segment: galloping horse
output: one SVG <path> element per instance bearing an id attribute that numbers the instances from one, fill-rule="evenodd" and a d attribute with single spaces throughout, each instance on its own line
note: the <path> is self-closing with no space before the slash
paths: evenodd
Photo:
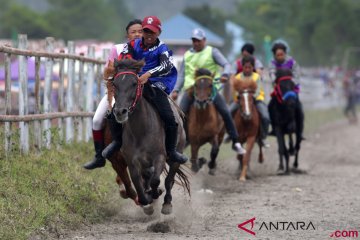
<path id="1" fill-rule="evenodd" d="M 256 107 L 254 95 L 256 91 L 257 87 L 257 83 L 251 79 L 247 79 L 239 81 L 234 81 L 233 85 L 238 94 L 238 103 L 240 107 L 236 112 L 234 116 L 234 121 L 238 131 L 239 135 L 239 142 L 242 144 L 246 143 L 246 155 L 238 155 L 237 157 L 241 164 L 239 165 L 241 172 L 239 180 L 241 181 L 245 181 L 248 167 L 251 156 L 251 152 L 254 146 L 255 142 L 257 142 L 259 147 L 259 155 L 258 160 L 261 164 L 264 160 L 261 143 L 259 142 L 260 136 L 260 116 Z"/>
<path id="2" fill-rule="evenodd" d="M 115 100 L 113 111 L 115 119 L 118 123 L 123 125 L 122 144 L 121 152 L 129 168 L 130 175 L 138 196 L 138 202 L 143 207 L 145 214 L 152 214 L 154 210 L 151 203 L 160 196 L 161 190 L 158 188 L 160 184 L 160 176 L 166 168 L 167 157 L 165 147 L 165 136 L 163 124 L 157 112 L 154 108 L 142 95 L 143 86 L 139 81 L 138 75 L 145 62 L 131 59 L 126 59 L 119 61 L 115 60 L 112 67 L 111 64 L 105 70 L 109 76 L 114 76 L 113 80 L 108 80 L 107 84 L 108 94 L 111 107 L 113 96 Z M 189 181 L 184 173 L 180 168 L 180 164 L 169 162 L 169 169 L 165 182 L 166 193 L 163 206 L 161 212 L 164 214 L 169 214 L 173 211 L 171 203 L 172 199 L 171 191 L 177 174 L 184 188 L 190 193 Z M 180 151 L 184 148 L 185 142 L 185 133 L 182 126 L 182 120 L 176 109 L 174 112 L 176 120 L 179 125 L 178 132 L 178 150 Z"/>
<path id="3" fill-rule="evenodd" d="M 289 174 L 289 155 L 295 155 L 294 167 L 294 171 L 297 171 L 298 165 L 298 155 L 302 139 L 304 117 L 300 111 L 301 107 L 301 104 L 296 93 L 294 92 L 295 84 L 292 80 L 292 74 L 290 70 L 286 69 L 278 69 L 276 75 L 276 83 L 274 92 L 272 94 L 272 98 L 269 104 L 269 112 L 276 135 L 278 145 L 278 149 L 280 161 L 279 168 L 279 174 Z M 289 148 L 286 147 L 285 140 L 285 135 L 289 135 Z M 293 142 L 293 133 L 296 137 L 295 149 Z M 284 173 L 283 158 L 285 158 L 286 164 L 285 172 Z"/>
<path id="4" fill-rule="evenodd" d="M 209 169 L 209 174 L 214 175 L 216 167 L 216 158 L 225 132 L 224 123 L 221 117 L 218 113 L 212 101 L 212 98 L 216 90 L 213 85 L 213 79 L 214 77 L 210 71 L 206 69 L 200 68 L 195 73 L 195 85 L 190 90 L 190 96 L 194 96 L 194 102 L 190 108 L 188 116 L 188 136 L 191 147 L 191 159 L 192 169 L 195 173 L 201 168 L 202 164 L 206 162 L 205 158 L 198 159 L 198 151 L 200 147 L 206 143 L 210 143 L 212 146 L 210 155 L 211 159 L 208 165 Z"/>

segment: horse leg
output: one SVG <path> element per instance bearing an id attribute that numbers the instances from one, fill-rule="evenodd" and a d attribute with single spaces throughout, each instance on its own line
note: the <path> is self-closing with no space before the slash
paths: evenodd
<path id="1" fill-rule="evenodd" d="M 298 167 L 298 154 L 300 150 L 301 143 L 303 139 L 304 121 L 304 114 L 302 110 L 302 106 L 300 101 L 299 104 L 298 109 L 298 113 L 296 117 L 296 134 L 295 153 L 295 157 L 294 168 L 297 169 Z"/>
<path id="2" fill-rule="evenodd" d="M 259 150 L 258 162 L 261 163 L 265 162 L 264 161 L 263 151 L 262 148 L 262 144 L 258 142 Z"/>
<path id="3" fill-rule="evenodd" d="M 118 183 L 120 191 L 120 196 L 125 199 L 130 197 L 132 199 L 137 203 L 137 194 L 135 190 L 133 189 L 131 181 L 129 175 L 127 171 L 127 165 L 123 157 L 123 156 L 118 153 L 119 154 L 117 154 L 110 158 L 110 161 L 114 170 L 115 170 L 117 174 L 116 181 Z M 125 187 L 125 190 L 121 188 Z"/>
<path id="4" fill-rule="evenodd" d="M 163 156 L 159 156 L 154 162 L 154 166 L 155 168 L 151 179 L 150 184 L 152 191 L 152 198 L 157 200 L 162 192 L 159 188 L 160 182 L 160 176 L 163 171 L 165 167 L 165 157 Z"/>
<path id="5" fill-rule="evenodd" d="M 142 175 L 142 176 L 144 180 L 144 188 L 146 193 L 149 193 L 151 190 L 150 185 L 150 181 L 153 175 L 154 171 L 154 167 L 149 167 L 151 168 L 147 168 L 143 170 Z"/>
<path id="6" fill-rule="evenodd" d="M 138 201 L 140 204 L 141 205 L 145 207 L 144 210 L 145 213 L 148 214 L 145 209 L 147 209 L 148 205 L 152 203 L 152 201 L 151 196 L 147 195 L 145 192 L 144 186 L 144 182 L 141 174 L 139 169 L 133 164 L 134 161 L 139 162 L 141 161 L 133 159 L 132 160 L 129 164 L 129 169 L 132 181 L 135 187 L 136 191 L 138 195 Z"/>
<path id="7" fill-rule="evenodd" d="M 244 155 L 242 155 L 238 154 L 237 156 L 238 162 L 239 160 L 239 165 L 238 170 L 241 171 L 243 166 L 243 159 Z"/>
<path id="8" fill-rule="evenodd" d="M 286 150 L 284 135 L 278 126 L 277 128 L 276 126 L 276 135 L 278 144 L 278 148 L 279 160 L 280 161 L 278 170 L 278 174 L 283 174 L 284 169 L 283 160 L 284 154 Z"/>
<path id="9" fill-rule="evenodd" d="M 172 210 L 172 203 L 171 205 L 172 199 L 171 190 L 174 184 L 175 175 L 177 170 L 180 166 L 179 163 L 171 163 L 169 166 L 169 171 L 167 176 L 165 179 L 165 185 L 166 193 L 164 198 L 164 202 L 162 208 L 161 213 L 165 215 L 171 214 Z"/>
<path id="10" fill-rule="evenodd" d="M 246 143 L 246 153 L 244 156 L 243 160 L 243 164 L 239 180 L 244 182 L 245 180 L 246 182 L 246 177 L 249 161 L 251 156 L 251 152 L 253 147 L 256 140 L 256 136 L 250 136 L 252 137 L 248 137 Z"/>
<path id="11" fill-rule="evenodd" d="M 295 154 L 295 150 L 293 140 L 293 135 L 291 134 L 289 134 L 289 149 L 288 151 L 291 157 L 292 156 Z"/>
<path id="12" fill-rule="evenodd" d="M 296 169 L 298 168 L 298 154 L 300 150 L 301 146 L 302 137 L 302 133 L 298 130 L 296 134 L 295 152 L 295 159 L 293 167 Z"/>
<path id="13" fill-rule="evenodd" d="M 215 175 L 216 165 L 216 159 L 218 155 L 219 151 L 219 144 L 217 140 L 218 139 L 215 139 L 212 144 L 211 152 L 210 154 L 211 160 L 208 165 L 209 169 L 209 174 L 211 175 Z"/>
<path id="14" fill-rule="evenodd" d="M 196 173 L 200 170 L 198 162 L 198 151 L 200 147 L 200 145 L 191 143 L 191 168 L 194 173 Z"/>

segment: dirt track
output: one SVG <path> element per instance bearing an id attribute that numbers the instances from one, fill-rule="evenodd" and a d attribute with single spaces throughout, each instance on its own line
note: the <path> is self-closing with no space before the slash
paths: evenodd
<path id="1" fill-rule="evenodd" d="M 207 167 L 203 168 L 200 173 L 192 177 L 192 199 L 183 197 L 182 189 L 177 185 L 173 201 L 174 213 L 169 216 L 160 215 L 160 210 L 162 198 L 156 203 L 155 214 L 147 217 L 140 208 L 135 206 L 129 201 L 124 202 L 118 214 L 109 222 L 84 228 L 76 232 L 65 234 L 64 239 L 202 239 L 331 239 L 330 234 L 336 230 L 360 230 L 360 126 L 349 126 L 343 121 L 323 127 L 303 142 L 300 158 L 300 168 L 307 171 L 307 174 L 284 176 L 275 175 L 278 164 L 277 146 L 271 138 L 271 148 L 265 152 L 265 163 L 261 165 L 256 162 L 256 152 L 252 156 L 251 171 L 252 179 L 243 184 L 237 181 L 237 162 L 233 159 L 220 160 L 216 177 L 207 174 Z M 290 223 L 279 223 L 279 230 L 267 230 L 264 226 L 259 230 L 264 221 L 269 228 L 269 222 L 291 222 L 296 226 L 296 222 L 305 222 L 306 226 L 313 224 L 315 231 L 311 227 L 307 230 L 294 230 Z M 238 228 L 236 225 L 255 217 L 254 236 Z M 156 233 L 149 229 L 154 225 L 165 230 L 171 230 L 167 233 Z M 283 226 L 288 227 L 292 230 L 281 230 Z M 243 227 L 251 229 L 250 223 Z M 206 191 L 200 189 L 211 189 Z"/>

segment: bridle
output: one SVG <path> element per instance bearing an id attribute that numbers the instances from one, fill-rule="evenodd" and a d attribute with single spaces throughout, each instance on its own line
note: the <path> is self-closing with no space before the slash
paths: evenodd
<path id="1" fill-rule="evenodd" d="M 207 104 L 213 101 L 213 100 L 216 95 L 216 89 L 213 85 L 212 87 L 211 94 L 208 98 L 204 100 L 200 100 L 197 96 L 196 91 L 196 87 L 194 87 L 193 95 L 194 97 L 195 102 L 199 103 L 203 103 Z M 209 80 L 213 81 L 213 77 L 206 75 L 202 75 L 195 78 L 195 83 L 201 79 L 211 79 Z"/>
<path id="2" fill-rule="evenodd" d="M 244 96 L 245 102 L 245 111 L 243 110 L 241 106 L 240 101 L 238 101 L 239 107 L 240 105 L 239 111 L 240 109 L 240 113 L 243 118 L 246 118 L 247 117 L 246 112 L 248 112 L 250 116 L 251 114 L 249 101 L 248 103 L 248 97 L 250 94 L 254 94 L 256 92 L 253 90 L 245 89 L 241 91 L 239 91 L 239 95 L 240 95 Z"/>
<path id="3" fill-rule="evenodd" d="M 280 87 L 280 83 L 281 81 L 292 80 L 291 76 L 283 76 L 276 80 L 275 93 L 275 95 L 279 103 L 281 104 L 288 98 L 292 96 L 298 97 L 294 91 L 289 91 L 284 94 L 286 95 L 283 95 L 283 94 Z"/>
<path id="4" fill-rule="evenodd" d="M 132 103 L 127 109 L 128 109 L 129 113 L 131 113 L 134 109 L 142 95 L 143 85 L 144 84 L 141 84 L 140 80 L 137 74 L 137 73 L 130 71 L 124 71 L 122 72 L 118 72 L 113 79 L 115 80 L 118 76 L 123 75 L 134 75 L 136 77 L 137 81 L 136 94 L 135 98 Z"/>

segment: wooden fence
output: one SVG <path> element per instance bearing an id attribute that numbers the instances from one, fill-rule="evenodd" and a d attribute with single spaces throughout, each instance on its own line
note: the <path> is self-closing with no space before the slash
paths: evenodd
<path id="1" fill-rule="evenodd" d="M 3 131 L 5 136 L 4 143 L 5 153 L 9 153 L 12 147 L 12 142 L 15 141 L 14 136 L 15 128 L 19 128 L 19 144 L 21 153 L 28 153 L 30 149 L 35 148 L 39 149 L 43 147 L 49 148 L 53 145 L 51 141 L 54 131 L 51 129 L 56 129 L 58 137 L 62 141 L 69 143 L 76 141 L 87 141 L 91 138 L 92 120 L 93 112 L 101 97 L 101 89 L 102 73 L 105 61 L 94 59 L 95 53 L 95 46 L 89 46 L 87 56 L 82 55 L 75 55 L 75 42 L 69 41 L 67 46 L 68 50 L 68 55 L 62 51 L 59 53 L 54 53 L 54 38 L 50 37 L 46 38 L 46 51 L 44 52 L 26 50 L 27 48 L 27 35 L 18 35 L 18 48 L 14 48 L 9 46 L 0 46 L 0 54 L 4 54 L 5 82 L 4 96 L 5 100 L 5 115 L 0 115 L 0 122 L 5 122 L 0 125 L 4 127 Z M 11 115 L 13 105 L 12 101 L 12 82 L 15 82 L 11 78 L 11 59 L 15 57 L 19 60 L 18 94 L 18 115 Z M 35 99 L 34 113 L 29 114 L 29 96 L 27 64 L 28 57 L 35 57 L 35 86 L 32 95 Z M 44 61 L 45 69 L 45 75 L 44 80 L 40 79 L 40 65 Z M 58 77 L 55 79 L 53 74 L 55 65 L 58 65 Z M 105 60 L 109 52 L 108 50 L 103 50 L 103 58 Z M 58 95 L 56 104 L 51 101 L 54 95 Z M 33 136 L 29 139 L 29 128 L 32 127 Z"/>

